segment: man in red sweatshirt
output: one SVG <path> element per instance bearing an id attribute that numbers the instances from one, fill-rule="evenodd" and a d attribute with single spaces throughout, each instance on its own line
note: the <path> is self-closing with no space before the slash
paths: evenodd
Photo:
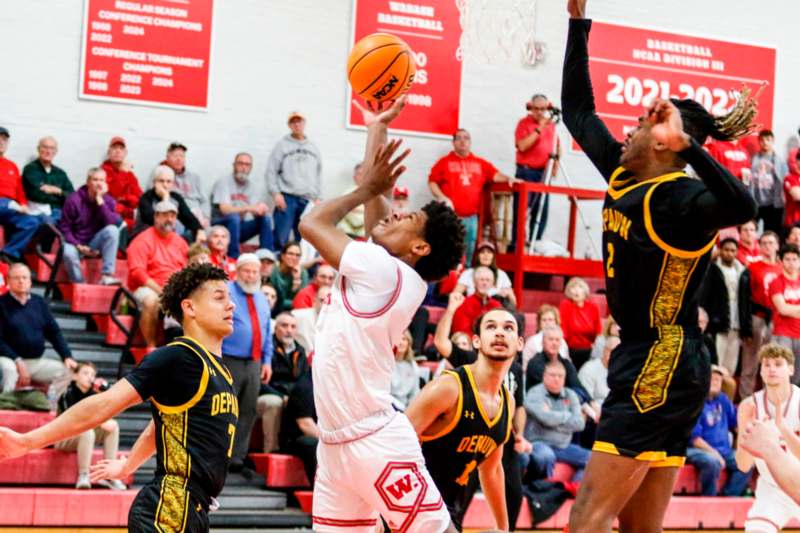
<path id="1" fill-rule="evenodd" d="M 101 165 L 106 174 L 106 180 L 108 184 L 108 192 L 116 202 L 115 211 L 124 219 L 129 232 L 134 226 L 134 212 L 138 205 L 142 192 L 137 178 L 126 159 L 127 153 L 126 143 L 123 137 L 115 136 L 110 140 L 107 160 Z"/>
<path id="2" fill-rule="evenodd" d="M 40 218 L 28 214 L 28 206 L 19 170 L 16 164 L 5 157 L 10 137 L 9 131 L 5 127 L 0 127 L 0 224 L 10 230 L 10 235 L 5 235 L 6 243 L 1 252 L 13 261 L 19 261 L 28 243 L 35 233 L 40 223 Z"/>
<path id="3" fill-rule="evenodd" d="M 489 296 L 489 291 L 495 284 L 495 279 L 493 271 L 487 267 L 482 266 L 474 269 L 474 280 L 475 292 L 470 296 L 466 297 L 461 305 L 455 312 L 453 316 L 452 327 L 452 332 L 464 332 L 471 336 L 473 332 L 473 327 L 475 320 L 488 310 L 502 307 L 502 304 L 497 300 Z"/>

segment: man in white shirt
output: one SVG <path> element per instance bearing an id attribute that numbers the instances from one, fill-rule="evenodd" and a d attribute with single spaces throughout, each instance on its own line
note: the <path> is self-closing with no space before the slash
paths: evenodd
<path id="1" fill-rule="evenodd" d="M 619 345 L 620 341 L 619 337 L 613 336 L 608 336 L 605 340 L 602 356 L 596 359 L 591 359 L 584 364 L 578 373 L 578 377 L 581 383 L 589 394 L 591 401 L 596 402 L 597 406 L 601 406 L 603 402 L 609 393 L 609 388 L 607 382 L 608 372 L 608 368 L 611 352 Z"/>
<path id="2" fill-rule="evenodd" d="M 420 210 L 405 214 L 391 213 L 388 195 L 405 168 L 400 165 L 408 151 L 394 159 L 400 141 L 385 142 L 388 124 L 398 115 L 406 101 L 403 97 L 387 109 L 363 110 L 368 136 L 362 183 L 354 192 L 318 204 L 300 223 L 300 232 L 339 273 L 329 301 L 324 305 L 319 318 L 312 371 L 320 437 L 313 507 L 314 530 L 320 532 L 381 532 L 380 515 L 386 520 L 393 531 L 438 533 L 455 531 L 439 492 L 427 470 L 414 429 L 406 417 L 392 408 L 390 389 L 395 349 L 427 290 L 426 282 L 440 279 L 458 264 L 464 252 L 464 228 L 452 208 L 433 201 Z M 335 225 L 359 204 L 365 204 L 365 229 L 373 242 L 356 242 Z"/>

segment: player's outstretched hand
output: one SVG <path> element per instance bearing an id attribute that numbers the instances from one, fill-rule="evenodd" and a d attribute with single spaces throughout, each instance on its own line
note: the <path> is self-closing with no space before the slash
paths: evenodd
<path id="1" fill-rule="evenodd" d="M 588 0 L 568 0 L 567 8 L 571 18 L 575 18 L 580 19 L 585 18 L 586 4 Z"/>
<path id="2" fill-rule="evenodd" d="M 690 138 L 688 134 L 684 132 L 682 119 L 679 111 L 675 105 L 668 100 L 658 99 L 648 108 L 647 115 L 647 120 L 651 126 L 651 133 L 655 140 L 663 144 L 671 151 L 678 152 L 688 148 L 690 144 Z"/>
<path id="3" fill-rule="evenodd" d="M 745 429 L 739 438 L 739 445 L 755 457 L 762 458 L 772 452 L 780 450 L 780 435 L 775 426 L 759 420 L 754 420 Z"/>
<path id="4" fill-rule="evenodd" d="M 396 100 L 373 103 L 367 100 L 364 106 L 356 99 L 353 100 L 354 105 L 361 111 L 365 125 L 369 126 L 374 123 L 379 122 L 387 125 L 398 116 L 404 107 L 406 102 L 406 96 L 404 95 Z"/>
<path id="5" fill-rule="evenodd" d="M 367 165 L 362 181 L 362 185 L 368 189 L 375 196 L 387 193 L 393 188 L 397 180 L 407 168 L 400 163 L 410 154 L 410 149 L 406 149 L 399 156 L 393 157 L 403 142 L 399 139 L 393 139 L 386 145 L 379 146 L 373 158 L 372 164 Z"/>
<path id="6" fill-rule="evenodd" d="M 91 482 L 95 483 L 101 480 L 121 479 L 126 477 L 125 468 L 127 461 L 124 457 L 123 459 L 107 460 L 102 460 L 95 464 L 90 466 L 90 473 L 89 473 Z"/>
<path id="7" fill-rule="evenodd" d="M 18 457 L 23 455 L 29 451 L 29 447 L 25 442 L 22 434 L 16 432 L 8 428 L 0 427 L 0 460 Z"/>

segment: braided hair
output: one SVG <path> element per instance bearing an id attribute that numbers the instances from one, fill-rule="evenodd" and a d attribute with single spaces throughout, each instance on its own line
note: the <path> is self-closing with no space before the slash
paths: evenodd
<path id="1" fill-rule="evenodd" d="M 684 131 L 702 145 L 709 135 L 716 140 L 733 141 L 753 133 L 759 127 L 754 121 L 758 113 L 757 92 L 754 96 L 748 87 L 744 87 L 734 106 L 727 114 L 715 117 L 708 112 L 698 102 L 688 99 L 671 99 L 672 103 L 678 108 L 682 118 Z"/>

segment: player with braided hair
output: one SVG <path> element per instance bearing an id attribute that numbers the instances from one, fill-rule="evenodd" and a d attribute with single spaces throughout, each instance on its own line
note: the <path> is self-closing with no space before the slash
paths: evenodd
<path id="1" fill-rule="evenodd" d="M 755 101 L 746 90 L 728 115 L 715 118 L 694 100 L 655 100 L 622 144 L 614 139 L 596 113 L 588 65 L 588 41 L 591 21 L 584 19 L 586 0 L 568 0 L 570 19 L 562 86 L 563 119 L 571 133 L 609 184 L 602 214 L 604 264 L 609 310 L 621 327 L 621 343 L 611 354 L 608 382 L 611 391 L 605 402 L 593 449 L 570 519 L 571 533 L 607 533 L 618 516 L 621 531 L 658 532 L 661 526 L 679 467 L 684 463 L 687 444 L 709 388 L 711 364 L 697 324 L 698 292 L 709 264 L 718 229 L 743 223 L 753 218 L 757 207 L 743 185 L 701 148 L 707 137 L 729 141 L 752 131 L 756 108 Z M 689 163 L 700 179 L 689 178 L 684 170 Z"/>

